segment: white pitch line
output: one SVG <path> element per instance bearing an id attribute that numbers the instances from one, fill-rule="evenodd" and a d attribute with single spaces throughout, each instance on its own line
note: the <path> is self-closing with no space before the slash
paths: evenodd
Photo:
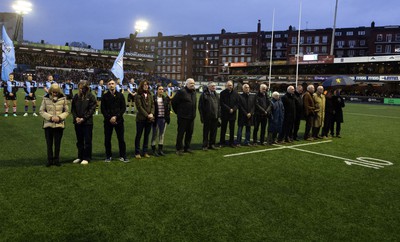
<path id="1" fill-rule="evenodd" d="M 400 119 L 400 117 L 388 116 L 376 115 L 368 114 L 356 113 L 346 112 L 346 114 L 354 115 L 363 116 L 375 117 L 382 118 L 387 118 Z"/>
<path id="2" fill-rule="evenodd" d="M 272 148 L 268 149 L 258 150 L 246 152 L 237 153 L 225 155 L 222 157 L 228 157 L 244 155 L 258 153 L 270 151 L 277 150 L 294 147 L 305 146 L 318 144 L 332 142 L 332 140 L 325 140 L 327 141 L 323 141 L 310 143 L 300 144 L 291 146 L 275 145 L 279 147 L 275 148 Z"/>

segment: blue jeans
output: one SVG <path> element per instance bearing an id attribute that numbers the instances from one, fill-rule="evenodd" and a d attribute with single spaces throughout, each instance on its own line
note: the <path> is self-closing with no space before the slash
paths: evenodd
<path id="1" fill-rule="evenodd" d="M 250 142 L 250 136 L 251 130 L 251 126 L 245 126 L 245 137 L 244 144 L 249 144 Z M 242 132 L 243 126 L 238 126 L 237 139 L 237 144 L 240 144 L 241 142 L 242 136 Z"/>
<path id="2" fill-rule="evenodd" d="M 135 148 L 135 155 L 141 154 L 140 153 L 140 141 L 144 130 L 143 146 L 143 148 L 142 150 L 143 154 L 146 154 L 148 149 L 149 133 L 150 135 L 151 127 L 152 123 L 145 121 L 137 121 L 136 124 L 136 129 Z"/>

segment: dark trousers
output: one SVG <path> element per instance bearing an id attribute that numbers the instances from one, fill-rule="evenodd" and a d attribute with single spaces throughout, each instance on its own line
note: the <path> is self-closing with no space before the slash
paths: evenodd
<path id="1" fill-rule="evenodd" d="M 87 125 L 75 124 L 75 130 L 77 141 L 76 145 L 78 149 L 78 159 L 90 161 L 92 158 L 92 143 L 93 125 Z"/>
<path id="2" fill-rule="evenodd" d="M 233 145 L 234 143 L 234 133 L 236 119 L 231 120 L 225 119 L 221 119 L 221 128 L 220 139 L 220 143 L 221 145 L 225 145 L 226 143 L 225 138 L 228 124 L 229 122 L 229 145 Z"/>
<path id="3" fill-rule="evenodd" d="M 151 129 L 152 123 L 145 121 L 137 121 L 136 124 L 136 128 L 135 147 L 135 155 L 139 155 L 140 153 L 140 141 L 144 130 L 143 147 L 143 151 L 142 149 L 143 155 L 147 153 L 148 148 L 149 136 Z"/>
<path id="4" fill-rule="evenodd" d="M 298 118 L 296 117 L 294 122 L 293 133 L 293 139 L 297 139 L 298 137 L 298 132 L 300 125 L 301 119 L 299 116 Z"/>
<path id="5" fill-rule="evenodd" d="M 194 119 L 188 119 L 178 118 L 177 136 L 176 141 L 176 150 L 182 150 L 182 149 L 186 150 L 190 149 L 190 146 L 194 128 Z M 183 138 L 184 140 L 184 147 L 183 144 Z"/>
<path id="6" fill-rule="evenodd" d="M 61 141 L 63 134 L 64 129 L 62 128 L 45 128 L 45 135 L 47 147 L 47 159 L 50 164 L 54 162 L 57 163 L 59 162 L 59 157 Z M 54 153 L 53 150 L 53 143 L 54 145 Z"/>
<path id="7" fill-rule="evenodd" d="M 242 126 L 238 126 L 237 139 L 237 144 L 241 144 L 242 135 L 243 129 L 243 127 L 245 127 L 245 134 L 244 145 L 248 145 L 250 142 L 251 126 Z"/>
<path id="8" fill-rule="evenodd" d="M 326 113 L 325 116 L 324 121 L 324 125 L 322 129 L 322 136 L 328 136 L 330 130 L 332 126 L 334 116 L 332 115 L 334 114 Z"/>
<path id="9" fill-rule="evenodd" d="M 290 119 L 284 119 L 282 128 L 282 132 L 279 135 L 279 140 L 284 140 L 288 141 L 292 139 L 293 139 L 293 135 L 294 119 L 292 118 L 288 118 Z"/>
<path id="10" fill-rule="evenodd" d="M 106 156 L 107 158 L 112 157 L 112 150 L 111 141 L 113 130 L 114 128 L 115 130 L 117 135 L 119 146 L 119 156 L 125 158 L 126 158 L 126 146 L 124 138 L 124 123 L 119 123 L 115 125 L 113 125 L 109 122 L 105 122 L 104 125 L 104 134 L 105 138 L 104 145 L 105 143 Z"/>
<path id="11" fill-rule="evenodd" d="M 210 119 L 208 120 L 204 120 L 203 127 L 203 147 L 208 147 L 214 145 L 215 145 L 216 141 L 218 119 Z"/>
<path id="12" fill-rule="evenodd" d="M 304 139 L 306 139 L 310 137 L 311 127 L 312 129 L 314 121 L 314 117 L 313 115 L 310 115 L 306 116 L 306 124 L 305 128 Z"/>
<path id="13" fill-rule="evenodd" d="M 268 118 L 265 116 L 260 116 L 256 115 L 258 116 L 254 116 L 254 123 L 253 138 L 253 142 L 256 143 L 257 143 L 257 135 L 260 125 L 261 125 L 260 139 L 260 143 L 263 144 L 265 140 L 265 135 L 267 123 Z"/>
<path id="14" fill-rule="evenodd" d="M 330 131 L 332 136 L 334 135 L 334 127 L 336 123 L 336 135 L 340 135 L 341 127 L 341 122 L 333 121 L 332 120 L 331 127 Z"/>

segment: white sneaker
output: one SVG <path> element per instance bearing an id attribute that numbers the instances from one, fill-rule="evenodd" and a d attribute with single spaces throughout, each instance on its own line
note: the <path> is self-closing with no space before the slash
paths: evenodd
<path id="1" fill-rule="evenodd" d="M 81 163 L 81 165 L 87 165 L 89 162 L 87 160 L 83 160 Z"/>
<path id="2" fill-rule="evenodd" d="M 14 113 L 13 116 L 16 117 L 17 117 L 17 114 Z"/>
<path id="3" fill-rule="evenodd" d="M 35 113 L 33 113 L 33 116 L 37 117 L 38 115 Z"/>
<path id="4" fill-rule="evenodd" d="M 76 159 L 71 163 L 76 164 L 77 164 L 81 162 L 82 161 L 78 158 L 79 159 Z"/>
<path id="5" fill-rule="evenodd" d="M 24 117 L 28 116 L 28 113 L 24 113 L 23 117 L 24 115 Z"/>
<path id="6" fill-rule="evenodd" d="M 95 115 L 98 115 L 98 111 L 97 112 L 96 110 Z"/>

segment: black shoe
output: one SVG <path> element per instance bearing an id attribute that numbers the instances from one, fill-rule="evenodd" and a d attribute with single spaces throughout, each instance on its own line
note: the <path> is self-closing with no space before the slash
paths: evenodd
<path id="1" fill-rule="evenodd" d="M 53 163 L 52 161 L 48 161 L 46 164 L 46 167 L 49 167 L 54 164 Z"/>
<path id="2" fill-rule="evenodd" d="M 177 150 L 176 153 L 178 156 L 183 156 L 184 152 L 180 150 Z"/>
<path id="3" fill-rule="evenodd" d="M 214 146 L 216 145 L 212 145 L 208 147 L 209 149 L 214 150 L 218 150 L 221 148 Z"/>
<path id="4" fill-rule="evenodd" d="M 62 166 L 60 165 L 62 164 L 58 161 L 54 162 L 54 165 L 58 167 Z"/>

